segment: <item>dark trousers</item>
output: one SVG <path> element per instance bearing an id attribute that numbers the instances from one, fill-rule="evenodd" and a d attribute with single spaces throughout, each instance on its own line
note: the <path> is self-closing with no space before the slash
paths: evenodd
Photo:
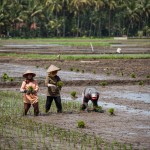
<path id="1" fill-rule="evenodd" d="M 54 100 L 57 108 L 57 112 L 60 113 L 62 112 L 62 110 L 61 97 L 59 96 L 47 96 L 46 104 L 45 108 L 47 113 L 49 111 L 53 100 Z"/>
<path id="2" fill-rule="evenodd" d="M 87 108 L 88 104 L 88 103 L 90 99 L 88 99 L 85 97 L 84 96 L 83 103 L 81 106 L 81 110 L 85 110 Z M 99 105 L 97 104 L 98 100 L 91 100 L 93 104 L 93 109 L 94 109 Z"/>
<path id="3" fill-rule="evenodd" d="M 39 112 L 39 108 L 38 103 L 39 102 L 35 103 L 32 105 L 34 108 L 34 115 L 37 116 L 38 116 Z M 27 115 L 29 108 L 30 110 L 31 104 L 27 103 L 24 103 L 24 115 Z"/>

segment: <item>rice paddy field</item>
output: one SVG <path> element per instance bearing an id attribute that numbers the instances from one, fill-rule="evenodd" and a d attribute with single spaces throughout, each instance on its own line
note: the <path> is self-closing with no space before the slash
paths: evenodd
<path id="1" fill-rule="evenodd" d="M 21 149 L 25 150 L 29 149 L 58 150 L 115 150 L 150 150 L 150 72 L 150 39 L 138 39 L 116 40 L 112 38 L 106 39 L 69 38 L 65 39 L 61 39 L 0 39 L 0 127 L 0 149 L 4 150 L 17 149 Z M 63 112 L 59 114 L 57 113 L 54 101 L 49 113 L 45 113 L 46 93 L 46 88 L 44 84 L 47 69 L 52 63 L 62 69 L 58 73 L 64 84 L 61 93 Z M 35 117 L 32 106 L 27 116 L 23 116 L 23 101 L 22 95 L 19 91 L 21 84 L 23 80 L 22 75 L 28 68 L 36 73 L 35 78 L 38 82 L 40 89 L 38 93 L 39 99 L 40 115 Z M 84 88 L 90 86 L 96 87 L 100 93 L 98 105 L 102 107 L 103 112 L 84 111 L 80 111 L 80 106 L 82 103 L 82 92 Z M 77 124 L 81 121 L 85 123 L 84 127 L 80 128 Z M 110 109 L 114 109 L 114 114 L 110 115 Z M 77 93 L 75 97 L 70 94 L 73 92 Z M 116 52 L 118 48 L 122 49 L 120 53 Z M 88 107 L 93 108 L 90 102 Z"/>

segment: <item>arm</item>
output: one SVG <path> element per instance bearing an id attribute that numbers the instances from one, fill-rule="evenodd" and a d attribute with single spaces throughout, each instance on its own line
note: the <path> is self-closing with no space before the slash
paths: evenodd
<path id="1" fill-rule="evenodd" d="M 23 80 L 20 90 L 21 93 L 25 93 L 26 91 L 26 82 L 24 81 Z"/>

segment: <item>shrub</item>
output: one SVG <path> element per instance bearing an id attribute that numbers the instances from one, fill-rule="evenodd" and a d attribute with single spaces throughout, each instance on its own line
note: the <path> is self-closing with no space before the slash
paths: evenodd
<path id="1" fill-rule="evenodd" d="M 84 121 L 80 120 L 82 121 L 78 121 L 78 128 L 85 128 L 85 124 Z"/>
<path id="2" fill-rule="evenodd" d="M 109 108 L 108 111 L 110 115 L 114 115 L 114 108 Z"/>

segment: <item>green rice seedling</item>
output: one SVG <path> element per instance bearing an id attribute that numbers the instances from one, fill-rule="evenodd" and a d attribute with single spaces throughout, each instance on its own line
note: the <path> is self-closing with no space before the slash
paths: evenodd
<path id="1" fill-rule="evenodd" d="M 114 108 L 109 108 L 108 111 L 110 115 L 114 115 Z"/>
<path id="2" fill-rule="evenodd" d="M 10 76 L 9 81 L 13 82 L 14 80 L 15 79 L 11 77 Z"/>
<path id="3" fill-rule="evenodd" d="M 2 78 L 5 82 L 6 81 L 10 78 L 9 77 L 7 74 L 8 73 L 3 73 Z"/>
<path id="4" fill-rule="evenodd" d="M 144 84 L 144 81 L 139 81 L 138 85 L 139 84 L 141 86 L 145 85 Z"/>
<path id="5" fill-rule="evenodd" d="M 34 90 L 32 86 L 29 86 L 28 89 L 28 90 L 31 94 Z"/>
<path id="6" fill-rule="evenodd" d="M 76 97 L 77 92 L 75 91 L 73 91 L 70 93 L 73 98 L 77 98 Z"/>
<path id="7" fill-rule="evenodd" d="M 112 73 L 108 71 L 106 72 L 107 76 L 108 76 Z"/>
<path id="8" fill-rule="evenodd" d="M 70 71 L 73 71 L 75 69 L 71 68 L 70 67 Z"/>
<path id="9" fill-rule="evenodd" d="M 62 81 L 58 81 L 57 84 L 57 85 L 60 89 L 61 87 L 62 89 L 63 83 Z"/>
<path id="10" fill-rule="evenodd" d="M 77 122 L 78 128 L 85 128 L 85 122 L 81 120 L 82 121 L 79 121 Z"/>
<path id="11" fill-rule="evenodd" d="M 96 74 L 96 72 L 97 71 L 93 70 L 93 74 Z"/>
<path id="12" fill-rule="evenodd" d="M 77 68 L 76 71 L 77 72 L 81 71 Z"/>
<path id="13" fill-rule="evenodd" d="M 136 78 L 136 77 L 135 73 L 131 73 L 130 77 L 131 75 L 131 78 Z"/>
<path id="14" fill-rule="evenodd" d="M 84 73 L 86 71 L 83 70 L 80 72 Z"/>
<path id="15" fill-rule="evenodd" d="M 146 78 L 150 78 L 150 75 L 147 75 Z"/>
<path id="16" fill-rule="evenodd" d="M 38 64 L 36 67 L 37 68 L 39 68 Z"/>
<path id="17" fill-rule="evenodd" d="M 103 82 L 100 82 L 100 86 L 104 87 L 109 84 L 105 81 L 101 81 Z"/>

